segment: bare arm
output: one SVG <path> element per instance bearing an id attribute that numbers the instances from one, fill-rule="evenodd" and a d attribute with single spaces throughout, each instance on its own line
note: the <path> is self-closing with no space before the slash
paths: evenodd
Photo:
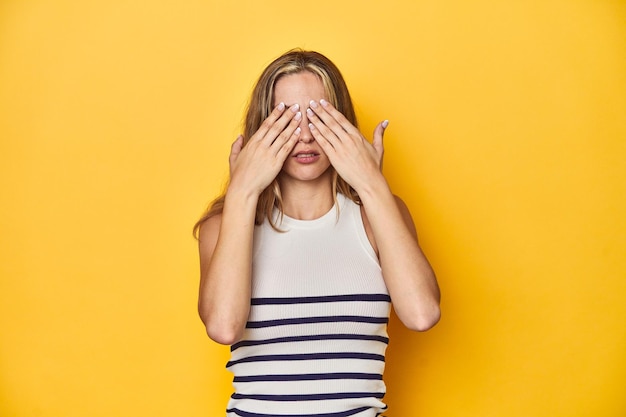
<path id="1" fill-rule="evenodd" d="M 298 127 L 301 117 L 297 107 L 292 107 L 290 111 L 286 111 L 282 102 L 263 123 L 259 130 L 252 136 L 244 148 L 243 138 L 239 137 L 232 146 L 230 159 L 231 171 L 231 180 L 226 193 L 222 214 L 211 217 L 200 226 L 199 241 L 201 276 L 198 305 L 199 314 L 206 327 L 209 337 L 218 343 L 233 344 L 242 337 L 250 310 L 251 286 L 252 248 L 256 208 L 259 195 L 275 178 L 289 153 L 298 139 L 300 131 Z"/>
<path id="2" fill-rule="evenodd" d="M 440 315 L 439 301 L 440 293 L 434 272 L 419 245 L 415 228 L 409 210 L 401 199 L 392 195 L 385 183 L 380 185 L 383 189 L 378 191 L 374 185 L 371 191 L 364 191 L 360 193 L 372 237 L 378 252 L 384 279 L 391 296 L 396 313 L 405 326 L 413 330 L 422 331 L 428 330 L 438 322 Z"/>
<path id="3" fill-rule="evenodd" d="M 207 220 L 200 229 L 199 242 L 201 273 L 199 300 L 199 314 L 205 324 L 209 337 L 218 343 L 231 344 L 240 339 L 246 323 L 250 308 L 252 240 L 253 236 L 256 199 L 246 199 L 232 193 L 226 197 L 223 213 Z"/>
<path id="4" fill-rule="evenodd" d="M 335 169 L 357 192 L 361 199 L 374 243 L 377 248 L 384 279 L 389 291 L 397 315 L 408 328 L 420 331 L 428 330 L 438 322 L 440 315 L 439 301 L 440 295 L 434 272 L 419 246 L 414 225 L 408 210 L 402 201 L 393 196 L 385 179 L 380 170 L 383 152 L 382 139 L 386 123 L 379 124 L 374 133 L 374 140 L 371 145 L 357 129 L 339 112 L 327 102 L 311 102 L 311 110 L 307 111 L 314 137 L 326 153 Z"/>

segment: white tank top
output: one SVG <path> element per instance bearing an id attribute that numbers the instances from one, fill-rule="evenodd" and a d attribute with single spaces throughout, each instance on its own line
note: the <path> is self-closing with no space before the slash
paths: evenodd
<path id="1" fill-rule="evenodd" d="M 234 392 L 227 407 L 227 415 L 248 417 L 305 416 L 341 417 L 354 416 L 378 416 L 387 408 L 382 399 L 386 391 L 382 378 L 388 341 L 387 328 L 391 304 L 377 257 L 368 240 L 363 224 L 359 206 L 338 193 L 337 205 L 321 218 L 308 221 L 298 220 L 284 216 L 278 227 L 285 232 L 276 232 L 267 222 L 255 228 L 252 273 L 252 292 L 251 311 L 243 339 L 231 347 L 231 359 L 226 366 L 234 375 Z"/>

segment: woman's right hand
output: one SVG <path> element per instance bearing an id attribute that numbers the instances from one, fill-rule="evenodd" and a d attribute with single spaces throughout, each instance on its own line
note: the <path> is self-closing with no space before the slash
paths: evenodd
<path id="1" fill-rule="evenodd" d="M 231 147 L 231 151 L 229 159 L 230 167 L 230 183 L 229 188 L 234 187 L 242 189 L 247 189 L 258 196 L 278 175 L 286 159 L 289 155 L 297 142 L 300 134 L 300 124 L 302 117 L 299 107 L 296 103 L 287 110 L 284 103 L 280 103 L 264 121 L 244 147 L 244 138 L 240 135 Z"/>

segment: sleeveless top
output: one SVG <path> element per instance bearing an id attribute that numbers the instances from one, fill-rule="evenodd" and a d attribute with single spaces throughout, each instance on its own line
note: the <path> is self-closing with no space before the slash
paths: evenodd
<path id="1" fill-rule="evenodd" d="M 388 341 L 387 328 L 391 304 L 377 257 L 367 238 L 359 206 L 343 195 L 337 194 L 337 205 L 319 219 L 303 221 L 284 216 L 277 224 L 282 232 L 277 232 L 266 222 L 255 228 L 252 270 L 252 297 L 250 314 L 242 340 L 231 346 L 231 358 L 226 367 L 234 374 L 234 392 L 227 406 L 227 416 L 255 417 L 298 416 L 318 417 L 379 416 L 387 407 L 381 400 L 386 392 L 382 378 Z"/>

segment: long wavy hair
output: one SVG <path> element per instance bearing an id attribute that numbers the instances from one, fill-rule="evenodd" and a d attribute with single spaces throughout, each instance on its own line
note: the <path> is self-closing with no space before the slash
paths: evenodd
<path id="1" fill-rule="evenodd" d="M 306 71 L 318 76 L 322 83 L 328 99 L 354 126 L 358 128 L 358 124 L 351 98 L 344 79 L 336 65 L 326 57 L 318 52 L 295 49 L 289 51 L 277 58 L 265 68 L 255 86 L 247 107 L 244 124 L 244 146 L 272 111 L 274 106 L 274 91 L 276 83 L 281 77 Z M 260 195 L 257 205 L 255 219 L 255 224 L 260 225 L 266 218 L 274 229 L 279 230 L 275 222 L 274 209 L 278 210 L 281 216 L 284 212 L 279 182 L 275 179 Z M 193 227 L 194 236 L 198 237 L 199 229 L 207 219 L 222 212 L 225 198 L 225 191 L 211 202 L 205 212 Z M 333 197 L 336 201 L 336 193 L 340 192 L 358 204 L 360 200 L 357 194 L 351 186 L 337 174 L 331 165 L 333 171 L 332 180 Z"/>

